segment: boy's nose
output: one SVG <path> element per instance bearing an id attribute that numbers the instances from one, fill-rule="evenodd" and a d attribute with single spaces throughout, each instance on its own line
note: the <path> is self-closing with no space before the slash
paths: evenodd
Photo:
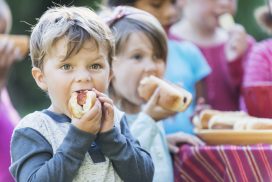
<path id="1" fill-rule="evenodd" d="M 76 73 L 75 80 L 78 82 L 89 82 L 91 80 L 91 76 L 89 72 L 90 71 L 84 70 L 78 70 Z"/>

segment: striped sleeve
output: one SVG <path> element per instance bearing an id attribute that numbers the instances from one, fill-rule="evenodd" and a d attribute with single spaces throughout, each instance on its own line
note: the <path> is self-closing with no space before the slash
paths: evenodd
<path id="1" fill-rule="evenodd" d="M 249 85 L 249 84 L 257 82 L 270 81 L 272 80 L 272 53 L 272 40 L 268 41 L 265 41 L 255 45 L 255 46 L 249 56 L 246 69 L 244 81 L 244 85 Z"/>

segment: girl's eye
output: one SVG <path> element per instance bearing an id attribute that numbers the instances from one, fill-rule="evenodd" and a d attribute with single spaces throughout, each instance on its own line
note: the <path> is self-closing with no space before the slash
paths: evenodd
<path id="1" fill-rule="evenodd" d="M 73 67 L 69 64 L 66 64 L 62 66 L 61 69 L 65 70 L 69 70 Z"/>
<path id="2" fill-rule="evenodd" d="M 91 64 L 91 69 L 97 70 L 102 68 L 102 66 L 98 64 L 93 64 L 92 66 Z"/>
<path id="3" fill-rule="evenodd" d="M 135 54 L 135 56 L 134 54 L 132 58 L 139 61 L 143 59 L 143 56 L 140 54 Z"/>

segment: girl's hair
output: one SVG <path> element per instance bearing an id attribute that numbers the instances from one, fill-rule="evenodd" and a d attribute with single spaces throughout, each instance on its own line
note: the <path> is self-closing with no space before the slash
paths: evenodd
<path id="1" fill-rule="evenodd" d="M 113 33 L 115 39 L 116 55 L 122 52 L 125 47 L 128 40 L 130 36 L 134 33 L 140 32 L 145 34 L 151 42 L 153 48 L 154 54 L 157 58 L 163 59 L 166 63 L 167 53 L 167 37 L 165 32 L 163 28 L 157 19 L 152 15 L 142 10 L 127 6 L 119 6 L 114 9 L 110 16 L 108 16 L 106 20 Z"/>
<path id="2" fill-rule="evenodd" d="M 56 41 L 64 37 L 68 39 L 67 53 L 65 59 L 79 52 L 86 40 L 93 40 L 96 44 L 99 50 L 108 50 L 107 60 L 108 58 L 110 66 L 115 53 L 115 48 L 113 39 L 111 31 L 101 18 L 98 17 L 94 12 L 87 8 L 83 7 L 55 7 L 46 11 L 39 20 L 37 24 L 33 29 L 30 39 L 30 54 L 32 61 L 33 66 L 42 69 L 43 67 L 43 62 L 45 57 Z"/>
<path id="3" fill-rule="evenodd" d="M 256 9 L 255 12 L 255 17 L 257 21 L 257 22 L 262 29 L 269 34 L 272 34 L 272 16 L 271 11 L 268 6 L 269 6 L 268 4 L 267 6 L 263 6 Z"/>
<path id="4" fill-rule="evenodd" d="M 0 20 L 4 20 L 5 24 L 5 28 L 4 32 L 0 32 L 1 33 L 8 33 L 10 31 L 12 23 L 12 17 L 9 6 L 7 4 L 4 0 L 0 0 Z"/>
<path id="5" fill-rule="evenodd" d="M 114 7 L 114 6 L 127 5 L 132 5 L 138 0 L 106 0 L 106 2 L 109 6 Z"/>

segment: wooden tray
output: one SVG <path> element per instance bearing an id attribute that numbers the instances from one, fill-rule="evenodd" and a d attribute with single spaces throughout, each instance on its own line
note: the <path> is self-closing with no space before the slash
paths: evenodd
<path id="1" fill-rule="evenodd" d="M 229 144 L 236 145 L 242 145 L 261 144 L 272 144 L 272 130 L 240 130 L 242 131 L 234 130 L 215 130 L 203 129 L 201 130 L 195 129 L 195 132 L 197 136 L 203 140 L 206 144 L 213 145 Z"/>

